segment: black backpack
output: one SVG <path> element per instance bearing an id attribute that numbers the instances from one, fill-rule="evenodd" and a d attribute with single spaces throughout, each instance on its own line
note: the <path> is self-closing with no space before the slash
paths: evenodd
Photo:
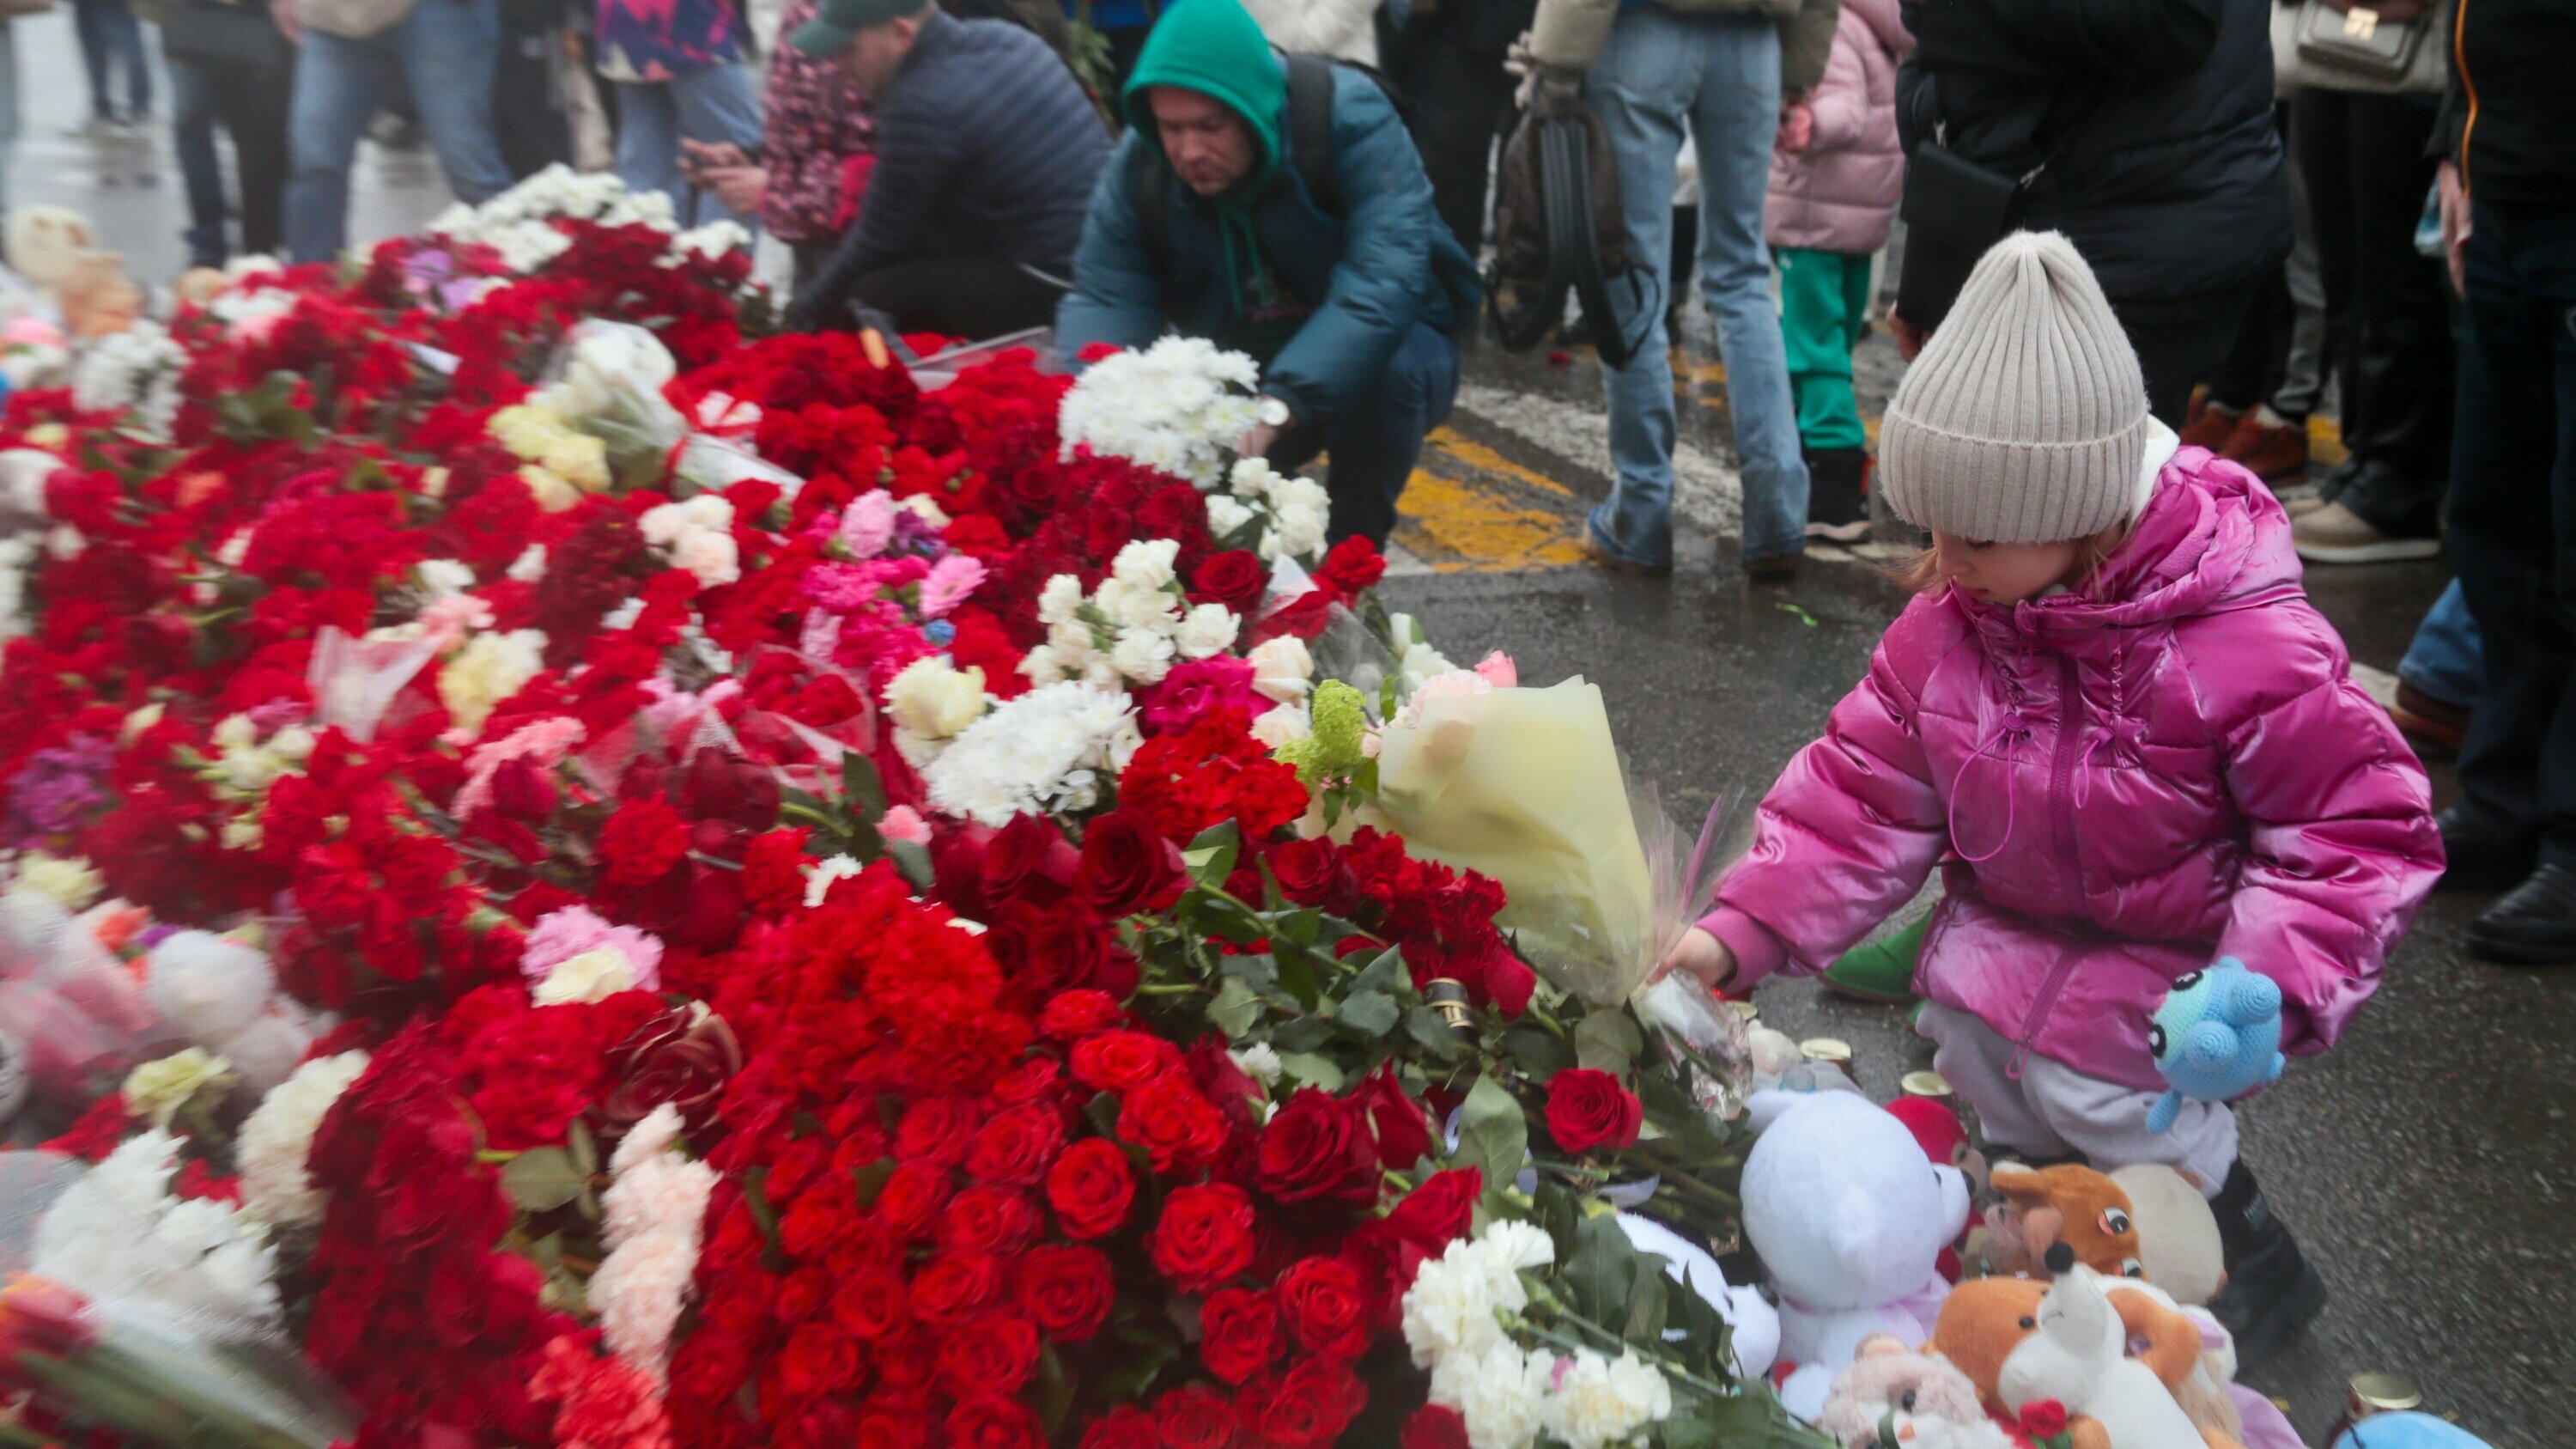
<path id="1" fill-rule="evenodd" d="M 1651 259 L 1629 257 L 1613 147 L 1606 131 L 1571 86 L 1542 85 L 1504 148 L 1496 179 L 1495 254 L 1487 277 L 1486 300 L 1498 337 L 1511 352 L 1535 347 L 1558 327 L 1569 291 L 1579 295 L 1595 347 L 1608 367 L 1624 368 L 1643 345 L 1656 306 Z"/>
<path id="2" fill-rule="evenodd" d="M 1410 125 L 1412 108 L 1399 90 L 1374 67 L 1322 55 L 1291 53 L 1286 56 L 1288 126 L 1293 165 L 1309 196 L 1328 216 L 1343 217 L 1346 204 L 1338 183 L 1332 130 L 1335 69 L 1349 69 L 1369 78 L 1387 97 L 1401 119 Z M 1172 176 L 1149 150 L 1140 147 L 1130 185 L 1147 252 L 1158 274 L 1168 274 L 1175 254 L 1166 202 Z"/>

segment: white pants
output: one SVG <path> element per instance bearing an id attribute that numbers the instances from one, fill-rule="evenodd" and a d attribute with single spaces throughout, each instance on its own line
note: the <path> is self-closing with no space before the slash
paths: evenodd
<path id="1" fill-rule="evenodd" d="M 1976 1015 L 1927 1001 L 1916 1024 L 1918 1033 L 1936 1043 L 1935 1068 L 1976 1113 L 1986 1142 L 2044 1158 L 2078 1153 L 2101 1172 L 2144 1163 L 2167 1164 L 2186 1175 L 2214 1198 L 2238 1156 L 2238 1126 L 2227 1104 L 2186 1099 L 2174 1128 L 2162 1135 L 2147 1131 L 2146 1116 L 2157 1095 L 2092 1077 L 2044 1056 L 2026 1053 L 2018 1080 L 2006 1071 L 2015 1046 Z"/>

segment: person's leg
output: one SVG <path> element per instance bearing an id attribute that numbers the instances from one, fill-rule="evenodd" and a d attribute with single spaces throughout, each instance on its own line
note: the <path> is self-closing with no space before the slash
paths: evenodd
<path id="1" fill-rule="evenodd" d="M 18 136 L 19 120 L 15 48 L 11 24 L 0 21 L 0 217 L 7 213 L 7 178 L 10 155 Z"/>
<path id="2" fill-rule="evenodd" d="M 106 12 L 113 0 L 72 0 L 74 27 L 90 97 L 93 123 L 115 119 L 110 87 L 111 44 L 106 29 Z"/>
<path id="3" fill-rule="evenodd" d="M 2401 683 L 2444 704 L 2468 708 L 2478 698 L 2481 651 L 2478 629 L 2468 609 L 2461 583 L 2456 579 L 2447 586 L 2421 622 L 2396 671 Z"/>
<path id="4" fill-rule="evenodd" d="M 450 190 L 468 204 L 479 204 L 508 189 L 513 182 L 498 145 L 492 91 L 499 45 L 498 0 L 424 0 L 392 33 L 429 139 Z"/>
<path id="5" fill-rule="evenodd" d="M 2317 243 L 2308 191 L 2301 168 L 2294 164 L 2283 169 L 2291 200 L 2293 247 L 2284 263 L 2283 278 L 2291 313 L 2277 387 L 2268 400 L 2274 411 L 2285 419 L 2304 423 L 2317 407 L 2323 393 L 2326 364 L 2326 314 Z M 2291 135 L 2297 135 L 2294 117 Z"/>
<path id="6" fill-rule="evenodd" d="M 1487 192 L 1493 145 L 1509 102 L 1511 81 L 1499 66 L 1456 43 L 1444 33 L 1433 33 L 1400 49 L 1391 76 L 1414 105 L 1410 125 L 1433 189 L 1438 213 L 1470 256 L 1478 255 L 1484 240 Z"/>
<path id="7" fill-rule="evenodd" d="M 227 88 L 222 114 L 233 140 L 239 187 L 240 246 L 244 254 L 275 256 L 282 247 L 285 185 L 288 167 L 288 104 L 293 74 L 291 66 L 287 71 L 244 78 L 241 84 Z"/>
<path id="8" fill-rule="evenodd" d="M 1330 540 L 1364 536 L 1382 550 L 1397 521 L 1397 501 L 1417 463 L 1427 434 L 1447 419 L 1454 401 L 1460 374 L 1460 349 L 1454 338 L 1418 323 L 1404 340 L 1366 396 L 1349 407 L 1324 430 L 1331 461 L 1327 482 L 1331 497 Z"/>
<path id="9" fill-rule="evenodd" d="M 2189 398 L 2198 381 L 2207 376 L 2232 343 L 2234 327 L 2251 305 L 2256 285 L 2250 281 L 2228 291 L 2192 298 L 2140 303 L 2113 298 L 2112 305 L 2137 356 L 2154 417 L 2179 431 L 2186 421 Z"/>
<path id="10" fill-rule="evenodd" d="M 1701 58 L 1691 43 L 1700 24 L 1649 5 L 1621 11 L 1603 56 L 1586 78 L 1585 99 L 1607 131 L 1616 160 L 1630 261 L 1659 269 L 1668 257 L 1675 164 L 1683 139 L 1687 100 L 1696 83 Z M 1664 319 L 1665 287 L 1657 286 L 1640 302 L 1647 312 L 1642 343 L 1625 368 L 1605 369 L 1610 448 L 1617 474 L 1611 498 L 1591 511 L 1586 526 L 1595 545 L 1619 563 L 1666 570 L 1672 563 L 1672 459 L 1677 436 L 1677 417 Z M 1614 319 L 1591 319 L 1596 326 L 1616 326 Z"/>
<path id="11" fill-rule="evenodd" d="M 1798 433 L 1809 450 L 1862 447 L 1866 440 L 1853 391 L 1851 349 L 1853 333 L 1845 256 L 1802 248 L 1782 248 L 1777 255 L 1784 355 L 1795 401 Z M 1866 258 L 1859 267 L 1866 287 Z"/>
<path id="12" fill-rule="evenodd" d="M 2536 841 L 2542 827 L 2539 780 L 2544 744 L 2564 715 L 2576 726 L 2576 711 L 2562 711 L 2576 639 L 2555 601 L 2556 559 L 2575 520 L 2557 509 L 2548 480 L 2558 447 L 2551 353 L 2559 319 L 2547 314 L 2508 241 L 2506 213 L 2479 205 L 2467 250 L 2463 342 L 2459 354 L 2449 502 L 2450 538 L 2459 585 L 2482 642 L 2480 685 L 2458 761 L 2465 824 L 2504 853 Z M 2454 875 L 2471 865 L 2445 821 Z"/>
<path id="13" fill-rule="evenodd" d="M 615 81 L 620 121 L 615 137 L 616 175 L 630 192 L 661 192 L 671 199 L 675 216 L 681 213 L 689 196 L 686 179 L 679 165 L 679 119 L 670 81 Z"/>
<path id="14" fill-rule="evenodd" d="M 763 119 L 760 100 L 754 93 L 747 66 L 737 61 L 693 73 L 672 82 L 669 93 L 675 105 L 678 137 L 706 143 L 732 143 L 749 154 L 757 151 L 763 138 Z M 698 192 L 694 213 L 683 218 L 689 225 L 705 225 L 730 220 L 756 231 L 759 217 L 734 214 L 711 190 Z"/>
<path id="15" fill-rule="evenodd" d="M 2095 1078 L 2055 1060 L 2034 1054 L 2025 1056 L 2022 1073 L 2026 1096 L 2055 1136 L 2067 1141 L 2101 1172 L 2150 1162 L 2181 1170 L 2209 1197 L 2218 1194 L 2238 1156 L 2238 1127 L 2232 1110 L 2224 1103 L 2185 1098 L 2174 1126 L 2162 1134 L 2147 1130 L 2148 1111 L 2159 1095 Z"/>
<path id="16" fill-rule="evenodd" d="M 128 121 L 141 121 L 151 116 L 154 84 L 142 25 L 127 0 L 105 0 L 100 16 L 110 57 L 124 70 L 126 105 L 121 115 Z"/>
<path id="17" fill-rule="evenodd" d="M 2016 1080 L 2007 1067 L 2015 1045 L 1974 1014 L 1926 1000 L 1915 1020 L 1916 1033 L 1936 1043 L 1934 1067 L 1975 1114 L 1981 1135 L 1987 1143 L 2035 1158 L 2057 1158 L 2073 1153 L 2077 1149 L 2057 1133 L 2027 1099 L 2022 1080 Z"/>
<path id="18" fill-rule="evenodd" d="M 185 234 L 192 266 L 221 267 L 228 257 L 228 210 L 223 172 L 215 137 L 216 120 L 221 104 L 222 81 L 207 64 L 178 57 L 167 57 L 172 93 L 171 130 L 191 220 Z"/>
<path id="19" fill-rule="evenodd" d="M 2521 216 L 2514 221 L 2519 272 L 2531 322 L 2546 329 L 2547 346 L 2538 381 L 2548 412 L 2547 452 L 2533 459 L 2544 467 L 2556 553 L 2547 612 L 2556 637 L 2576 653 L 2576 209 Z M 2562 688 L 2542 743 L 2539 776 L 2544 861 L 2576 871 L 2576 674 Z"/>
<path id="20" fill-rule="evenodd" d="M 390 55 L 378 44 L 308 30 L 302 41 L 293 85 L 290 120 L 291 175 L 286 196 L 287 245 L 292 262 L 328 262 L 346 246 L 349 179 L 358 141 L 394 71 Z"/>
<path id="21" fill-rule="evenodd" d="M 2430 97 L 2345 97 L 2351 335 L 2343 384 L 2342 440 L 2359 466 L 2335 500 L 2384 534 L 2428 537 L 2438 530 L 2441 489 L 2448 470 L 2452 347 L 2437 263 L 2414 250 L 2413 236 L 2435 168 L 2422 157 L 2435 115 Z"/>
<path id="22" fill-rule="evenodd" d="M 1691 120 L 1702 183 L 1702 267 L 1704 299 L 1718 326 L 1743 487 L 1744 555 L 1748 567 L 1803 551 L 1809 487 L 1779 316 L 1770 294 L 1770 260 L 1763 229 L 1770 163 L 1779 111 L 1779 34 L 1769 17 L 1747 14 L 1701 20 L 1708 63 L 1699 83 Z"/>

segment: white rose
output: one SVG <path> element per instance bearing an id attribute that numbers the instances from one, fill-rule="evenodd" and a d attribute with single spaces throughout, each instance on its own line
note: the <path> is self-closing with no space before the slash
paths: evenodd
<path id="1" fill-rule="evenodd" d="M 1255 719 L 1250 728 L 1251 735 L 1259 742 L 1274 751 L 1294 741 L 1312 734 L 1312 725 L 1307 706 L 1302 701 L 1277 705 Z"/>
<path id="2" fill-rule="evenodd" d="M 1168 674 L 1173 660 L 1174 646 L 1170 639 L 1150 629 L 1127 629 L 1121 631 L 1109 658 L 1117 673 L 1134 682 L 1148 685 L 1158 683 Z"/>
<path id="3" fill-rule="evenodd" d="M 1240 619 L 1222 604 L 1210 603 L 1196 606 L 1189 610 L 1173 640 L 1181 655 L 1190 659 L 1205 659 L 1222 653 L 1233 645 L 1240 631 Z"/>
<path id="4" fill-rule="evenodd" d="M 1160 590 L 1176 582 L 1176 564 L 1179 542 L 1173 539 L 1145 539 L 1131 542 L 1122 547 L 1112 563 L 1112 575 L 1138 587 Z"/>
<path id="5" fill-rule="evenodd" d="M 958 672 L 945 656 L 933 656 L 913 662 L 888 683 L 884 698 L 887 709 L 897 725 L 927 739 L 947 739 L 961 732 L 985 713 L 985 680 L 981 667 Z"/>
<path id="6" fill-rule="evenodd" d="M 1314 662 L 1305 641 L 1293 635 L 1281 635 L 1256 646 L 1246 657 L 1256 673 L 1252 688 L 1264 697 L 1285 704 L 1306 698 L 1314 672 Z"/>

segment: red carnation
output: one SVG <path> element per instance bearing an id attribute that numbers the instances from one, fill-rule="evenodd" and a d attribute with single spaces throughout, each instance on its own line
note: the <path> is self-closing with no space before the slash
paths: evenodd
<path id="1" fill-rule="evenodd" d="M 1576 1156 L 1602 1147 L 1620 1151 L 1636 1143 L 1642 1122 L 1642 1104 L 1610 1073 L 1585 1067 L 1560 1071 L 1549 1080 L 1545 1121 L 1560 1150 Z"/>
<path id="2" fill-rule="evenodd" d="M 1146 1244 L 1154 1268 L 1186 1291 L 1205 1291 L 1239 1275 L 1250 1267 L 1254 1254 L 1254 1209 L 1248 1194 L 1229 1184 L 1203 1184 L 1173 1190 Z"/>
<path id="3" fill-rule="evenodd" d="M 1238 1386 L 1267 1369 L 1285 1348 L 1278 1302 L 1269 1293 L 1228 1287 L 1209 1294 L 1201 1308 L 1201 1357 L 1211 1373 L 1224 1382 Z"/>
<path id="4" fill-rule="evenodd" d="M 689 827 L 681 814 L 656 796 L 627 801 L 603 824 L 598 841 L 598 852 L 608 884 L 632 887 L 648 886 L 668 874 L 685 856 L 689 846 Z"/>
<path id="5" fill-rule="evenodd" d="M 1101 1138 L 1087 1138 L 1070 1146 L 1048 1171 L 1046 1191 L 1060 1228 L 1071 1238 L 1090 1239 L 1105 1236 L 1123 1225 L 1137 1189 L 1127 1156 L 1116 1144 Z"/>

